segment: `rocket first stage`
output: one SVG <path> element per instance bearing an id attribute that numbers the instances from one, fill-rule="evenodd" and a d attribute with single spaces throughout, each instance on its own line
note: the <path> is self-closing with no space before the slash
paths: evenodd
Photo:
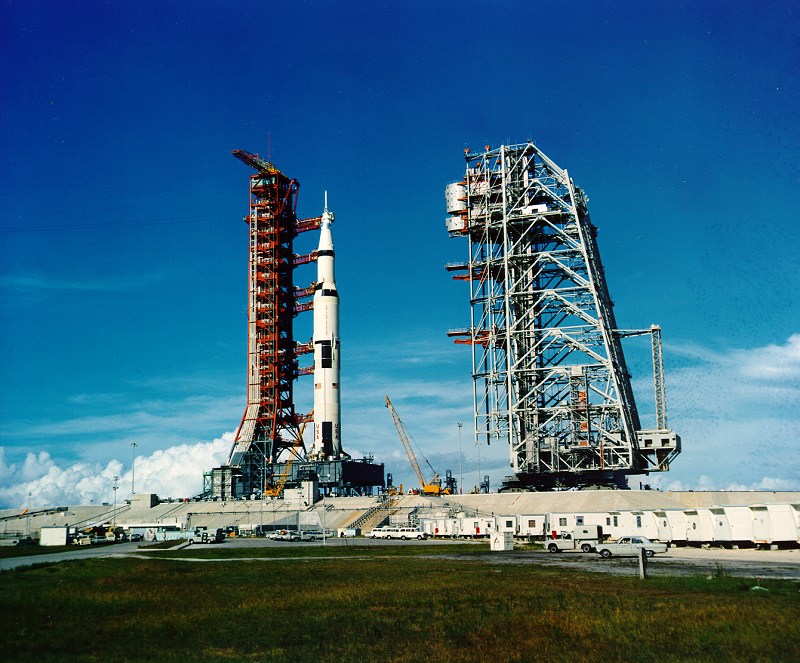
<path id="1" fill-rule="evenodd" d="M 327 210 L 327 192 L 321 223 L 320 238 L 317 254 L 317 280 L 313 302 L 314 388 L 314 439 L 310 455 L 314 459 L 337 459 L 346 454 L 342 454 L 340 423 L 340 350 L 339 327 L 339 300 L 334 278 L 334 249 L 330 225 L 334 220 L 334 215 Z"/>

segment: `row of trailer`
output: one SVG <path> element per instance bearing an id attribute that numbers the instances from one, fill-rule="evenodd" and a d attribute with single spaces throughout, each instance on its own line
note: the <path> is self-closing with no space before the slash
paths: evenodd
<path id="1" fill-rule="evenodd" d="M 800 503 L 674 509 L 634 510 L 577 513 L 553 512 L 539 514 L 495 515 L 469 515 L 465 513 L 443 517 L 419 517 L 419 528 L 430 537 L 467 538 L 488 537 L 495 533 L 511 532 L 518 539 L 541 540 L 583 527 L 601 527 L 604 538 L 613 540 L 623 536 L 641 535 L 656 541 L 678 545 L 714 545 L 728 547 L 779 546 L 795 547 L 800 545 Z"/>

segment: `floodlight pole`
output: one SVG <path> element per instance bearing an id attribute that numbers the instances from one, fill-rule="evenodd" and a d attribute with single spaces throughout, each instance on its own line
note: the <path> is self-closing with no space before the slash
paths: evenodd
<path id="1" fill-rule="evenodd" d="M 463 494 L 463 473 L 462 450 L 462 422 L 457 423 L 459 435 L 459 494 Z"/>
<path id="2" fill-rule="evenodd" d="M 118 487 L 117 483 L 120 476 L 114 476 L 114 484 L 113 488 L 114 494 L 114 502 L 112 514 L 112 529 L 115 529 L 116 523 L 116 515 L 117 493 Z"/>
<path id="3" fill-rule="evenodd" d="M 139 445 L 135 442 L 131 442 L 132 452 L 132 472 L 131 485 L 132 483 L 131 493 L 132 497 L 135 493 L 135 467 L 136 447 Z"/>

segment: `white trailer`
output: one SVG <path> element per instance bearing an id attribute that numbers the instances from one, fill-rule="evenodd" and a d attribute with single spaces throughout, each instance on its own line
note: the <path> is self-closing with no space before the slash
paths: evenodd
<path id="1" fill-rule="evenodd" d="M 657 534 L 655 540 L 663 542 L 671 542 L 673 539 L 672 527 L 666 511 L 654 511 L 653 514 L 656 522 Z"/>
<path id="2" fill-rule="evenodd" d="M 458 529 L 458 536 L 463 537 L 486 537 L 490 536 L 494 529 L 494 517 L 487 518 L 480 516 L 463 516 L 459 518 Z"/>
<path id="3" fill-rule="evenodd" d="M 513 515 L 504 516 L 499 515 L 494 517 L 494 531 L 501 533 L 509 533 L 516 537 L 518 530 L 517 518 Z"/>
<path id="4" fill-rule="evenodd" d="M 419 518 L 419 526 L 429 537 L 454 537 L 458 535 L 459 527 L 458 529 L 459 521 L 455 518 L 450 518 L 440 517 L 438 518 Z"/>
<path id="5" fill-rule="evenodd" d="M 42 546 L 66 546 L 68 542 L 69 527 L 58 527 L 42 526 L 40 532 L 40 539 L 39 544 Z"/>
<path id="6" fill-rule="evenodd" d="M 545 522 L 546 518 L 545 514 L 534 514 L 530 515 L 517 515 L 517 532 L 519 537 L 525 537 L 530 538 L 546 536 Z"/>
<path id="7" fill-rule="evenodd" d="M 654 511 L 629 511 L 630 523 L 629 531 L 638 536 L 643 536 L 651 540 L 657 539 L 659 532 Z"/>
<path id="8" fill-rule="evenodd" d="M 707 509 L 692 509 L 684 511 L 687 523 L 687 542 L 691 544 L 699 544 L 714 542 L 714 529 L 711 511 Z"/>
<path id="9" fill-rule="evenodd" d="M 758 545 L 776 545 L 780 543 L 796 543 L 799 537 L 795 505 L 787 504 L 772 504 L 768 505 L 754 505 L 749 507 L 753 517 L 753 542 Z"/>
<path id="10" fill-rule="evenodd" d="M 670 542 L 677 545 L 684 545 L 688 543 L 688 526 L 686 514 L 681 510 L 675 509 L 673 510 L 666 510 L 663 512 L 669 524 L 671 532 L 671 537 Z"/>
<path id="11" fill-rule="evenodd" d="M 557 536 L 562 532 L 570 532 L 578 528 L 599 526 L 603 528 L 604 533 L 608 534 L 620 525 L 620 513 L 590 512 L 573 513 L 565 512 L 551 512 L 545 515 L 545 535 L 550 537 Z M 620 530 L 626 528 L 620 526 Z"/>
<path id="12" fill-rule="evenodd" d="M 730 543 L 732 542 L 731 533 L 731 529 L 727 515 L 722 507 L 713 507 L 709 509 L 712 515 L 712 524 L 714 531 L 714 541 L 720 544 Z"/>
<path id="13" fill-rule="evenodd" d="M 729 545 L 737 547 L 741 545 L 752 545 L 754 534 L 752 513 L 749 507 L 743 506 L 717 506 L 710 509 L 713 518 L 714 534 L 714 540 L 721 545 Z"/>

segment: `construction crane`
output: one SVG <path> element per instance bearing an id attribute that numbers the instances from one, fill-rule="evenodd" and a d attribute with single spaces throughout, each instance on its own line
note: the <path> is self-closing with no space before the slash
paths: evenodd
<path id="1" fill-rule="evenodd" d="M 290 455 L 286 462 L 282 471 L 274 485 L 270 487 L 265 487 L 264 492 L 264 497 L 279 497 L 283 491 L 291 472 L 292 465 L 297 457 L 296 449 L 303 444 L 303 434 L 308 420 L 305 420 L 301 425 L 297 436 L 293 445 L 290 450 Z M 310 418 L 313 414 L 313 409 L 309 416 Z"/>
<path id="2" fill-rule="evenodd" d="M 434 477 L 430 482 L 426 482 L 421 470 L 404 425 L 387 395 L 385 405 L 391 412 L 396 429 L 401 442 L 405 450 L 413 471 L 419 481 L 423 494 L 428 495 L 448 495 L 452 493 L 450 487 L 442 488 L 441 481 L 438 474 L 434 472 Z"/>

